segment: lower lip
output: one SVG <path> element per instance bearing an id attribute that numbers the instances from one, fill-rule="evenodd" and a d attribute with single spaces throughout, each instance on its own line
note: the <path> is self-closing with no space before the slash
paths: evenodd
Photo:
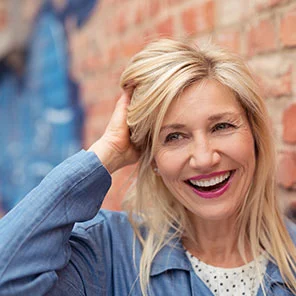
<path id="1" fill-rule="evenodd" d="M 207 192 L 203 191 L 200 191 L 194 188 L 192 189 L 194 193 L 195 193 L 201 197 L 207 199 L 217 198 L 224 194 L 224 192 L 226 192 L 230 185 L 233 177 L 235 173 L 236 172 L 232 172 L 232 173 L 227 183 L 222 187 L 214 191 Z"/>

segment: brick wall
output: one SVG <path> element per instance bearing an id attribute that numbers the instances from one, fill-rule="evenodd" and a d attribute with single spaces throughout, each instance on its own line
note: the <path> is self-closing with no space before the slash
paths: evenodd
<path id="1" fill-rule="evenodd" d="M 247 59 L 257 78 L 262 88 L 262 92 L 268 106 L 274 127 L 276 143 L 279 153 L 279 169 L 278 180 L 281 198 L 289 204 L 296 199 L 296 0 L 254 0 L 250 1 L 238 0 L 101 0 L 87 24 L 79 31 L 72 29 L 70 36 L 70 47 L 73 59 L 72 71 L 74 76 L 80 81 L 82 88 L 82 96 L 87 116 L 85 126 L 85 147 L 87 147 L 102 134 L 110 116 L 116 100 L 120 93 L 118 83 L 120 75 L 130 57 L 139 50 L 151 39 L 161 36 L 192 36 L 198 43 L 210 40 L 241 54 Z M 113 182 L 114 186 L 110 192 L 105 204 L 107 208 L 119 209 L 120 200 L 124 192 L 125 185 L 132 168 L 127 168 L 116 173 Z"/>

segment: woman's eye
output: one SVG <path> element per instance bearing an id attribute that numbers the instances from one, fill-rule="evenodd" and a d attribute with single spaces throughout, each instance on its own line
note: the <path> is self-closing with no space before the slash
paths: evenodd
<path id="1" fill-rule="evenodd" d="M 231 128 L 235 127 L 233 126 L 235 125 L 225 122 L 221 123 L 219 123 L 214 126 L 213 131 L 218 131 L 225 130 Z"/>
<path id="2" fill-rule="evenodd" d="M 183 134 L 177 133 L 170 133 L 172 134 L 168 134 L 165 139 L 165 143 L 174 141 L 179 140 L 185 138 L 181 135 Z"/>

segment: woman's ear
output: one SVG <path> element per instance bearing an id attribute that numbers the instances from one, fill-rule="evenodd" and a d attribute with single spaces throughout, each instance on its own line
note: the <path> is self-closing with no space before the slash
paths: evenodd
<path id="1" fill-rule="evenodd" d="M 160 174 L 159 175 L 159 170 L 157 165 L 154 159 L 153 160 L 151 164 L 152 169 L 155 174 L 159 176 Z"/>

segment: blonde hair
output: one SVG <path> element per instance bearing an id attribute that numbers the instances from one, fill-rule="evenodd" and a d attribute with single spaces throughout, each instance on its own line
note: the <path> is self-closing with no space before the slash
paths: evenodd
<path id="1" fill-rule="evenodd" d="M 238 242 L 238 248 L 242 257 L 246 262 L 246 253 L 245 246 L 250 244 L 252 255 L 255 259 L 264 249 L 270 260 L 278 266 L 281 274 L 289 288 L 296 293 L 295 273 L 296 269 L 296 254 L 295 247 L 286 229 L 277 201 L 275 191 L 275 153 L 267 110 L 251 74 L 242 59 L 221 49 L 209 46 L 203 50 L 186 42 L 164 39 L 152 43 L 133 57 L 121 78 L 121 85 L 125 90 L 133 86 L 134 90 L 128 112 L 128 122 L 131 132 L 131 139 L 136 148 L 141 151 L 136 185 L 129 193 L 124 202 L 124 207 L 129 213 L 130 220 L 134 228 L 135 232 L 143 247 L 140 265 L 140 282 L 142 293 L 146 296 L 149 285 L 149 277 L 152 261 L 163 246 L 170 243 L 174 238 L 181 238 L 185 236 L 194 239 L 192 227 L 185 209 L 169 192 L 161 179 L 153 173 L 151 166 L 161 125 L 165 115 L 172 101 L 181 95 L 184 89 L 196 82 L 205 79 L 214 79 L 231 89 L 244 109 L 246 113 L 254 137 L 256 157 L 256 167 L 253 180 L 246 197 L 238 210 L 237 220 Z M 142 226 L 148 228 L 145 237 L 139 231 Z M 133 220 L 134 214 L 142 219 Z"/>

